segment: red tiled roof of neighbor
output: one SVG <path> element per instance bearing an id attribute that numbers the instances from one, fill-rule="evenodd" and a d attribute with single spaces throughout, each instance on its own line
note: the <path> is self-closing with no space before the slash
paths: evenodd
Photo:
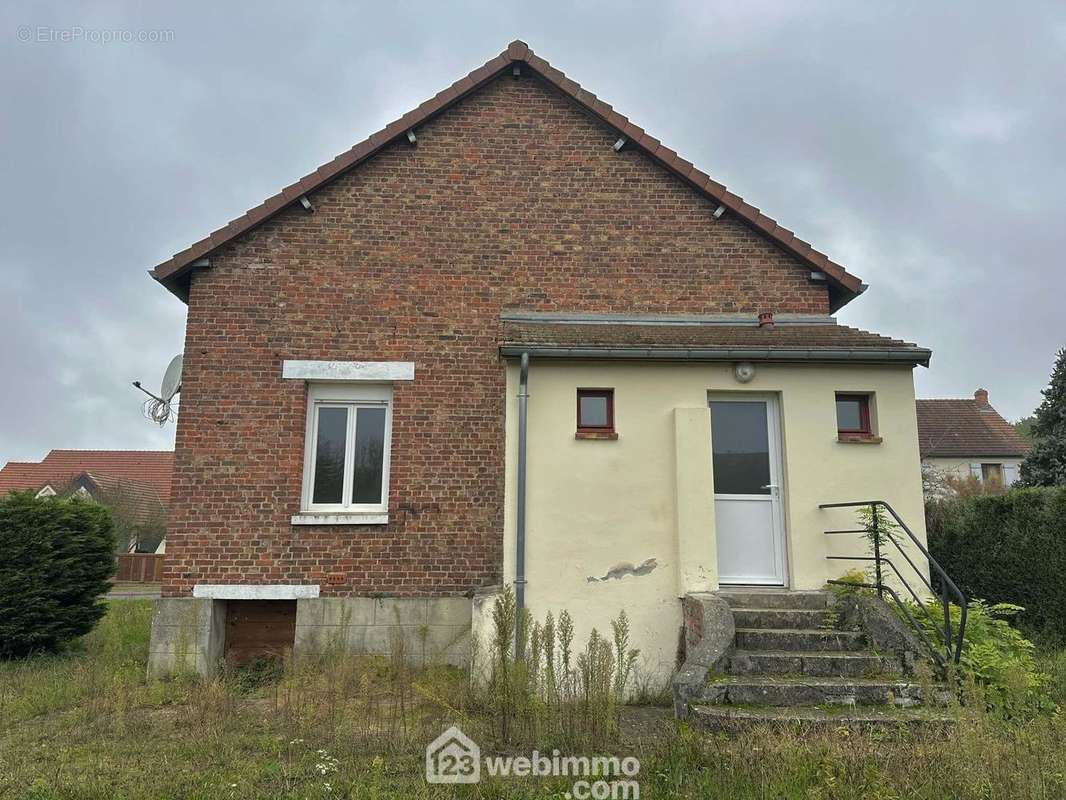
<path id="1" fill-rule="evenodd" d="M 169 503 L 174 460 L 174 451 L 90 450 L 52 450 L 40 463 L 10 462 L 0 470 L 0 493 L 16 490 L 38 489 L 47 483 L 71 480 L 86 472 L 105 479 L 133 481 L 149 486 L 164 505 Z"/>
<path id="2" fill-rule="evenodd" d="M 828 277 L 834 311 L 865 290 L 861 280 L 735 194 L 684 159 L 534 53 L 523 41 L 514 41 L 500 54 L 405 115 L 236 219 L 155 267 L 150 274 L 183 300 L 187 300 L 188 276 L 199 261 L 221 246 L 264 222 L 310 193 L 362 163 L 411 130 L 482 87 L 516 65 L 524 65 L 591 115 L 610 127 L 627 140 L 627 145 L 636 147 L 698 191 L 716 201 L 751 227 L 763 233 L 782 247 Z"/>
<path id="3" fill-rule="evenodd" d="M 817 359 L 819 354 L 844 353 L 860 358 L 864 352 L 871 354 L 895 353 L 919 363 L 927 363 L 930 357 L 929 351 L 907 342 L 836 324 L 783 324 L 766 327 L 751 325 L 710 324 L 566 323 L 503 321 L 500 346 L 507 348 L 535 347 L 559 350 L 562 356 L 567 349 L 594 351 L 617 349 L 620 353 L 635 349 L 649 352 L 687 349 L 703 351 L 751 349 L 765 351 L 765 357 L 772 360 L 775 355 Z"/>
<path id="4" fill-rule="evenodd" d="M 131 515 L 139 521 L 146 521 L 165 513 L 165 507 L 155 486 L 144 481 L 110 476 L 102 476 L 88 472 L 84 474 L 98 488 L 105 499 L 121 496 L 128 505 Z"/>
<path id="5" fill-rule="evenodd" d="M 920 453 L 922 457 L 976 457 L 981 456 L 1024 457 L 1032 445 L 1023 437 L 991 406 L 972 399 L 920 399 L 916 400 Z"/>

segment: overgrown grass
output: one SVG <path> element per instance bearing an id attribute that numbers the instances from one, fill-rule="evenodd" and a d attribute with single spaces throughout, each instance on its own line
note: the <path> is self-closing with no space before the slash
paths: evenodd
<path id="1" fill-rule="evenodd" d="M 214 681 L 148 682 L 145 677 L 150 603 L 142 601 L 113 602 L 101 626 L 76 647 L 58 656 L 0 664 L 0 798 L 444 798 L 559 798 L 572 786 L 567 779 L 490 779 L 469 787 L 429 787 L 422 777 L 424 745 L 449 723 L 457 722 L 486 749 L 529 753 L 529 744 L 502 744 L 489 698 L 470 688 L 463 672 L 441 667 L 416 672 L 388 659 L 360 659 L 334 653 L 286 667 L 280 676 L 229 673 Z M 674 724 L 663 709 L 622 709 L 618 737 L 583 745 L 595 752 L 637 756 L 641 761 L 641 797 L 818 798 L 1053 798 L 1066 796 L 1066 721 L 1059 715 L 1040 715 L 1022 723 L 1000 720 L 971 703 L 950 732 L 864 734 L 846 730 L 758 730 L 738 736 L 707 736 Z M 1042 654 L 1039 660 L 1058 702 L 1066 699 L 1066 653 Z"/>

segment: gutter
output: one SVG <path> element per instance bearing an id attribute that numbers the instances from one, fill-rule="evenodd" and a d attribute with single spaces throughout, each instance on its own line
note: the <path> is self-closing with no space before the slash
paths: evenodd
<path id="1" fill-rule="evenodd" d="M 690 361 L 848 362 L 857 363 L 906 363 L 928 367 L 931 356 L 931 350 L 922 348 L 879 350 L 844 348 L 838 349 L 786 349 L 751 347 L 725 348 L 696 348 L 686 347 L 654 348 L 629 346 L 579 347 L 544 345 L 535 346 L 513 345 L 501 345 L 500 352 L 505 358 L 526 355 L 539 358 L 661 360 Z"/>
<path id="2" fill-rule="evenodd" d="M 524 657 L 523 629 L 525 601 L 526 478 L 528 389 L 529 353 L 524 351 L 520 355 L 520 377 L 517 397 L 518 403 L 518 447 L 516 477 L 516 540 L 515 563 L 515 595 L 516 601 L 515 636 L 516 658 L 520 659 Z"/>

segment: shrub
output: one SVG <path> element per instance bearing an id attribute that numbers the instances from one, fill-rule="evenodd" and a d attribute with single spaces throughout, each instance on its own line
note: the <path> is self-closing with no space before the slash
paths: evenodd
<path id="1" fill-rule="evenodd" d="M 115 566 L 113 554 L 114 540 L 111 517 L 107 509 L 95 503 L 75 499 L 35 498 L 29 493 L 13 493 L 0 500 L 0 657 L 9 658 L 56 649 L 63 643 L 90 632 L 107 608 L 98 598 L 107 591 Z"/>
<path id="2" fill-rule="evenodd" d="M 1057 641 L 1066 640 L 1066 487 L 1017 489 L 1002 495 L 989 495 L 946 499 L 930 504 L 927 515 L 928 542 L 931 553 L 968 598 L 983 598 L 991 603 L 1012 603 L 1026 608 L 1016 623 L 1030 634 Z"/>
<path id="3" fill-rule="evenodd" d="M 1034 656 L 1035 646 L 1009 623 L 1024 610 L 1021 606 L 1005 603 L 990 604 L 980 599 L 969 600 L 967 619 L 959 667 L 961 676 L 983 690 L 982 697 L 990 708 L 1015 714 L 1028 711 L 1051 710 L 1056 706 L 1048 695 L 1049 676 L 1040 670 Z M 937 601 L 926 601 L 926 607 L 930 613 L 926 614 L 913 602 L 907 603 L 912 617 L 924 628 L 929 641 L 940 642 L 938 627 L 942 618 L 942 607 Z M 960 607 L 950 604 L 949 611 L 952 628 L 957 631 L 961 615 Z"/>

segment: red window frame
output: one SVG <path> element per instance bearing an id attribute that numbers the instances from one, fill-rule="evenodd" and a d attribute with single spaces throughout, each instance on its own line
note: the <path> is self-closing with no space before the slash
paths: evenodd
<path id="1" fill-rule="evenodd" d="M 856 429 L 841 428 L 838 416 L 837 425 L 838 433 L 843 434 L 847 434 L 872 435 L 870 412 L 870 396 L 866 394 L 857 394 L 853 393 L 849 394 L 838 393 L 835 397 L 835 402 L 846 401 L 855 401 L 859 403 L 860 421 L 860 428 Z"/>
<path id="2" fill-rule="evenodd" d="M 582 432 L 614 433 L 614 388 L 578 388 L 576 395 L 576 409 L 577 431 Z M 603 426 L 583 425 L 581 415 L 581 402 L 583 398 L 593 398 L 602 396 L 606 401 L 607 424 Z"/>

